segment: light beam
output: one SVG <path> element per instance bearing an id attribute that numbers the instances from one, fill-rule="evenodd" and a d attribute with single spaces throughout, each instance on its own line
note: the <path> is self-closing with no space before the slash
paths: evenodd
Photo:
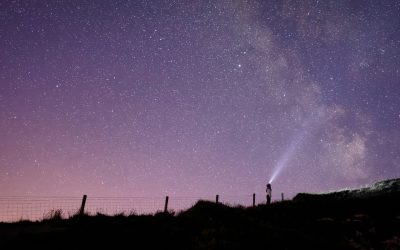
<path id="1" fill-rule="evenodd" d="M 271 176 L 268 183 L 272 183 L 277 177 L 284 169 L 288 168 L 290 162 L 295 154 L 304 143 L 310 136 L 312 131 L 318 127 L 321 122 L 323 114 L 322 109 L 316 113 L 316 116 L 312 116 L 304 122 L 303 129 L 299 133 L 295 135 L 288 148 L 281 157 L 275 166 Z"/>

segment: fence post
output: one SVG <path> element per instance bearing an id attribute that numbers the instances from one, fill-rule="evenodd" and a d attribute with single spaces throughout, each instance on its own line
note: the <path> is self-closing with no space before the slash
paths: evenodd
<path id="1" fill-rule="evenodd" d="M 216 195 L 216 204 L 220 203 L 219 202 L 219 195 Z"/>
<path id="2" fill-rule="evenodd" d="M 165 199 L 164 213 L 167 213 L 168 209 L 168 202 L 169 198 L 167 195 Z"/>
<path id="3" fill-rule="evenodd" d="M 80 210 L 79 214 L 82 215 L 84 214 L 85 205 L 86 203 L 87 195 L 83 195 L 83 197 Z"/>
<path id="4" fill-rule="evenodd" d="M 284 200 L 284 193 L 281 193 L 281 196 L 283 202 Z"/>
<path id="5" fill-rule="evenodd" d="M 255 193 L 253 193 L 253 207 L 255 207 Z"/>

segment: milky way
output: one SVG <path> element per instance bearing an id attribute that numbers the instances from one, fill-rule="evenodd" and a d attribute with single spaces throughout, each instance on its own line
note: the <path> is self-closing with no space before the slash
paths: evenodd
<path id="1" fill-rule="evenodd" d="M 400 177 L 400 5 L 397 1 L 0 1 L 0 195 L 73 195 L 150 196 L 165 195 L 192 196 L 222 194 L 236 195 L 256 193 L 263 194 L 266 184 L 279 164 L 284 165 L 274 181 L 274 192 L 284 192 L 289 197 L 299 192 L 321 192 L 347 187 L 358 187 L 378 180 Z"/>

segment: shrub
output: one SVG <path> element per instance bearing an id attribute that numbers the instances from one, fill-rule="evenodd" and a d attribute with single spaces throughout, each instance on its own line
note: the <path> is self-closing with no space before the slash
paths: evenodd
<path id="1" fill-rule="evenodd" d="M 44 220 L 62 220 L 63 215 L 63 211 L 60 209 L 53 209 L 51 210 L 47 213 L 44 215 Z"/>

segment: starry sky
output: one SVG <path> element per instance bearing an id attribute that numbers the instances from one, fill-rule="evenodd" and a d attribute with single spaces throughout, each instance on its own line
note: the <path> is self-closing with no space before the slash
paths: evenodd
<path id="1" fill-rule="evenodd" d="M 273 191 L 291 197 L 299 192 L 320 192 L 364 185 L 383 179 L 400 177 L 400 1 L 309 1 L 236 1 L 232 0 L 156 1 L 11 1 L 0 1 L 0 195 L 59 195 L 146 196 L 173 195 L 180 196 L 264 194 L 266 183 L 272 179 Z"/>

